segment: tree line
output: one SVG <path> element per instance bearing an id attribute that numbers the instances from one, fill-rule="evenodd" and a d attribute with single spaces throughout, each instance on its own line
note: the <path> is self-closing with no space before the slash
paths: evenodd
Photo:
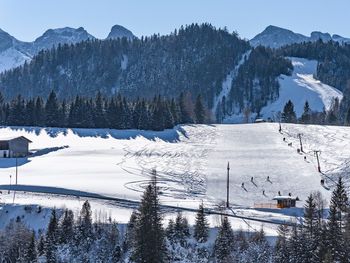
<path id="1" fill-rule="evenodd" d="M 143 195 L 138 209 L 132 212 L 128 223 L 124 228 L 109 218 L 103 220 L 99 218 L 93 222 L 91 207 L 88 201 L 85 201 L 79 214 L 75 216 L 71 210 L 57 211 L 53 209 L 46 232 L 34 232 L 23 224 L 20 217 L 10 223 L 5 229 L 0 231 L 0 258 L 1 262 L 105 262 L 132 262 L 139 263 L 148 262 L 152 263 L 173 262 L 214 262 L 223 263 L 227 262 L 262 263 L 268 262 L 289 263 L 349 262 L 350 244 L 350 207 L 348 198 L 342 178 L 338 179 L 332 195 L 328 214 L 325 208 L 326 204 L 320 192 L 311 193 L 305 202 L 303 220 L 291 226 L 281 225 L 278 230 L 278 236 L 275 245 L 268 242 L 263 229 L 253 232 L 233 231 L 231 223 L 227 217 L 223 217 L 219 227 L 213 231 L 210 226 L 204 207 L 200 205 L 195 218 L 195 223 L 193 227 L 189 226 L 187 218 L 178 212 L 175 219 L 169 219 L 165 228 L 164 223 L 164 211 L 160 205 L 158 188 L 154 177 L 146 188 Z"/>
<path id="2" fill-rule="evenodd" d="M 300 118 L 297 118 L 294 108 L 294 103 L 290 100 L 286 103 L 281 114 L 280 119 L 282 121 L 288 123 L 314 124 L 329 125 L 350 125 L 350 107 L 347 112 L 344 119 L 342 118 L 341 113 L 341 108 L 340 103 L 338 98 L 333 98 L 330 108 L 326 112 L 325 108 L 322 112 L 314 111 L 310 108 L 308 101 L 305 101 L 303 112 Z"/>
<path id="3" fill-rule="evenodd" d="M 19 126 L 65 127 L 74 128 L 102 128 L 125 129 L 133 129 L 152 130 L 159 131 L 172 128 L 176 125 L 188 123 L 207 123 L 209 120 L 208 112 L 202 101 L 201 95 L 199 94 L 194 102 L 189 93 L 181 93 L 177 99 L 166 99 L 160 96 L 156 96 L 151 100 L 141 99 L 129 100 L 120 95 L 109 98 L 103 97 L 99 91 L 94 99 L 85 98 L 78 96 L 71 102 L 61 101 L 57 98 L 55 91 L 51 91 L 46 101 L 39 97 L 32 99 L 24 99 L 20 94 L 10 102 L 5 102 L 0 93 L 0 125 Z"/>

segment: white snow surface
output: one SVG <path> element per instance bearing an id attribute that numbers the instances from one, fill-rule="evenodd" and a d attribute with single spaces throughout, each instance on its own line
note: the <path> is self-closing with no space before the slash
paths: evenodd
<path id="1" fill-rule="evenodd" d="M 0 52 L 0 73 L 6 71 L 24 64 L 26 60 L 27 61 L 31 61 L 31 57 L 21 52 L 15 48 L 11 47 L 2 52 Z"/>
<path id="2" fill-rule="evenodd" d="M 18 136 L 22 135 L 34 142 L 29 147 L 34 153 L 30 158 L 19 158 L 18 183 L 23 185 L 65 188 L 132 200 L 139 200 L 145 187 L 150 181 L 152 168 L 157 170 L 157 179 L 163 204 L 182 207 L 197 208 L 202 199 L 207 207 L 215 207 L 226 199 L 226 163 L 230 161 L 230 200 L 234 214 L 281 222 L 301 215 L 304 202 L 310 192 L 320 190 L 328 202 L 336 179 L 340 175 L 344 176 L 346 185 L 350 184 L 350 128 L 346 127 L 284 124 L 282 134 L 278 133 L 278 124 L 272 123 L 255 124 L 225 125 L 197 125 L 179 126 L 174 129 L 157 132 L 131 130 L 123 131 L 103 129 L 73 129 L 4 127 L 0 128 L 0 137 Z M 64 205 L 78 210 L 84 200 L 73 197 L 65 197 L 24 193 L 17 193 L 15 199 L 5 191 L 0 196 L 3 203 L 36 204 L 59 207 Z M 254 209 L 254 205 L 275 204 L 274 198 L 279 190 L 283 196 L 290 193 L 294 196 L 298 196 L 301 200 L 294 209 Z M 93 210 L 113 210 L 117 220 L 126 221 L 131 211 L 124 207 L 119 207 L 111 202 L 94 200 Z M 0 158 L 0 186 L 10 184 L 10 174 L 14 184 L 15 166 L 15 159 Z M 322 174 L 318 173 L 313 150 L 321 150 L 320 158 Z M 239 227 L 239 223 L 259 230 L 261 223 L 257 222 L 246 223 L 239 219 L 233 219 Z M 298 133 L 302 133 L 304 153 L 298 154 Z M 276 233 L 274 226 L 267 229 L 272 233 Z M 320 183 L 320 179 L 325 179 L 325 188 Z"/>
<path id="3" fill-rule="evenodd" d="M 261 112 L 262 116 L 266 118 L 275 116 L 273 115 L 282 111 L 284 106 L 288 100 L 292 100 L 294 107 L 297 117 L 302 115 L 305 102 L 308 100 L 311 110 L 322 112 L 325 107 L 326 111 L 330 108 L 333 98 L 339 98 L 340 101 L 343 97 L 342 92 L 335 88 L 325 84 L 314 78 L 317 71 L 317 62 L 318 61 L 292 57 L 294 58 L 290 58 L 294 67 L 293 72 L 291 76 L 281 75 L 279 78 L 280 87 L 279 94 L 279 98 L 262 109 Z"/>

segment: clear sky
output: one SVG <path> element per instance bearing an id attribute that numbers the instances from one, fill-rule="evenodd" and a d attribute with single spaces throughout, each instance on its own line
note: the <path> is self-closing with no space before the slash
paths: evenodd
<path id="1" fill-rule="evenodd" d="M 350 37 L 349 15 L 350 11 L 350 0 L 344 0 L 209 0 L 85 0 L 0 0 L 0 28 L 23 41 L 32 41 L 48 29 L 68 26 L 73 27 L 83 27 L 91 34 L 99 38 L 105 38 L 114 24 L 120 24 L 131 30 L 136 36 L 149 35 L 155 33 L 166 34 L 183 25 L 195 22 L 208 22 L 218 27 L 226 27 L 231 31 L 237 31 L 241 37 L 250 38 L 257 34 L 270 24 L 290 29 L 294 31 L 308 35 L 315 30 L 343 35 Z"/>

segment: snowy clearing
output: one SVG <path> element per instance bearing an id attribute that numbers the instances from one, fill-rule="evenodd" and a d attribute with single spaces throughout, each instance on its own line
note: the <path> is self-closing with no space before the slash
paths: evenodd
<path id="1" fill-rule="evenodd" d="M 350 128 L 346 127 L 283 124 L 283 134 L 278 133 L 278 124 L 269 123 L 229 125 L 194 125 L 182 126 L 161 132 L 104 130 L 94 129 L 65 129 L 5 127 L 0 128 L 0 137 L 17 136 L 23 135 L 34 142 L 29 146 L 35 154 L 28 158 L 19 158 L 18 183 L 22 185 L 63 188 L 106 196 L 139 201 L 145 186 L 149 183 L 153 169 L 157 170 L 162 203 L 166 205 L 193 208 L 197 208 L 202 199 L 207 207 L 215 208 L 226 199 L 226 163 L 230 161 L 230 200 L 234 214 L 279 222 L 283 222 L 302 215 L 302 207 L 306 198 L 311 191 L 319 190 L 328 201 L 335 181 L 338 175 L 345 175 L 345 183 L 349 184 Z M 83 201 L 74 197 L 19 193 L 14 198 L 4 190 L 0 197 L 4 203 L 33 204 L 60 207 L 64 205 L 75 210 L 79 209 Z M 301 200 L 295 209 L 253 209 L 258 204 L 275 204 L 272 199 L 279 191 L 285 196 L 289 193 L 298 196 Z M 105 210 L 115 215 L 118 221 L 126 221 L 131 211 L 112 202 L 93 200 L 93 210 Z M 0 185 L 9 185 L 11 174 L 13 185 L 15 174 L 15 158 L 0 159 Z M 298 142 L 297 133 L 302 133 L 305 153 L 297 154 Z M 316 160 L 312 150 L 321 150 L 320 158 L 322 174 L 318 173 Z M 245 227 L 252 223 L 254 228 L 260 228 L 261 222 L 244 222 L 239 219 L 232 219 Z M 277 226 L 271 226 L 267 230 L 273 232 Z M 325 188 L 320 183 L 320 179 L 325 179 Z"/>

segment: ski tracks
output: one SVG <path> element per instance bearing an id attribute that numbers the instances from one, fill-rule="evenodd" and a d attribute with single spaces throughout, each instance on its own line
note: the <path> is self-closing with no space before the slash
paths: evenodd
<path id="1" fill-rule="evenodd" d="M 188 126 L 186 137 L 180 134 L 180 141 L 176 143 L 170 143 L 159 139 L 145 143 L 128 144 L 123 148 L 125 153 L 122 162 L 118 163 L 121 168 L 130 173 L 138 175 L 146 179 L 126 183 L 124 186 L 128 189 L 139 192 L 143 192 L 145 188 L 149 183 L 153 175 L 152 172 L 155 168 L 157 172 L 157 181 L 161 195 L 183 199 L 190 197 L 203 197 L 206 192 L 206 180 L 205 171 L 206 159 L 211 146 L 215 141 L 217 134 L 216 127 L 207 125 L 202 125 L 194 127 Z"/>

